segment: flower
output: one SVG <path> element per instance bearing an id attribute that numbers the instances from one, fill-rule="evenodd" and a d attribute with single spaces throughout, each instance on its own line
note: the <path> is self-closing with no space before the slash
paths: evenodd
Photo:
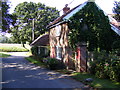
<path id="1" fill-rule="evenodd" d="M 105 66 L 109 66 L 108 62 L 107 64 L 106 62 Z"/>

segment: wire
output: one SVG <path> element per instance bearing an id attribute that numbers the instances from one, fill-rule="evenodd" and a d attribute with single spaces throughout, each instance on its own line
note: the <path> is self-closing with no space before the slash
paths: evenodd
<path id="1" fill-rule="evenodd" d="M 76 0 L 72 0 L 71 2 L 67 4 L 68 6 L 74 2 Z M 60 13 L 63 9 L 63 8 L 59 11 L 57 12 Z"/>
<path id="2" fill-rule="evenodd" d="M 72 4 L 74 1 L 75 0 L 71 1 L 68 5 Z"/>

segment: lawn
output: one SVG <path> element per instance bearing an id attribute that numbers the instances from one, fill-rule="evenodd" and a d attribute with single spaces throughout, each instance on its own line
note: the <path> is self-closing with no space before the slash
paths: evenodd
<path id="1" fill-rule="evenodd" d="M 1 53 L 0 52 L 0 57 L 5 58 L 10 56 L 12 55 Z"/>
<path id="2" fill-rule="evenodd" d="M 97 78 L 93 75 L 86 73 L 74 73 L 72 74 L 72 78 L 73 78 L 81 82 L 83 82 L 83 83 L 95 88 L 120 88 L 120 82 L 116 82 L 108 80 L 109 79 L 101 79 Z M 92 78 L 93 80 L 93 82 L 87 82 L 84 80 L 88 78 Z"/>
<path id="3" fill-rule="evenodd" d="M 3 52 L 22 52 L 29 51 L 29 48 L 28 45 L 25 46 L 28 47 L 28 48 L 21 47 L 23 46 L 20 44 L 1 44 L 0 42 L 0 51 Z"/>

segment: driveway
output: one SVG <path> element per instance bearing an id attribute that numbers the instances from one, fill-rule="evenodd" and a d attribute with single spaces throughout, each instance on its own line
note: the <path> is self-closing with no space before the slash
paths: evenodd
<path id="1" fill-rule="evenodd" d="M 87 88 L 83 84 L 74 80 L 68 76 L 66 75 L 60 74 L 50 70 L 43 68 L 39 66 L 37 66 L 31 63 L 24 59 L 24 54 L 20 53 L 19 54 L 21 55 L 16 56 L 18 55 L 13 55 L 7 58 L 2 58 L 2 87 L 5 88 Z"/>

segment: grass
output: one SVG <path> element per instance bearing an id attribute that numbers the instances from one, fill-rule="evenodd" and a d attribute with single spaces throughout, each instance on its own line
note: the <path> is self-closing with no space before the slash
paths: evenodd
<path id="1" fill-rule="evenodd" d="M 116 88 L 120 88 L 120 82 L 114 82 L 107 79 L 100 79 L 95 77 L 95 76 L 88 73 L 82 73 L 74 72 L 70 70 L 70 71 L 65 69 L 63 70 L 54 70 L 57 72 L 64 74 L 68 74 L 73 78 L 78 81 L 82 82 L 83 84 L 88 85 L 91 87 L 96 88 L 111 88 L 115 89 Z M 40 66 L 47 67 L 46 64 L 45 64 L 39 60 L 34 57 L 35 56 L 29 56 L 31 57 L 26 57 L 27 60 L 35 64 Z M 89 83 L 91 82 L 84 82 L 86 81 L 84 80 L 88 78 L 92 78 L 93 80 L 93 82 Z"/>
<path id="2" fill-rule="evenodd" d="M 5 58 L 10 56 L 12 55 L 1 53 L 0 52 L 0 57 Z"/>
<path id="3" fill-rule="evenodd" d="M 32 56 L 32 53 L 31 52 L 27 52 L 27 54 L 25 55 Z"/>
<path id="4" fill-rule="evenodd" d="M 0 51 L 3 52 L 23 52 L 28 51 L 30 50 L 21 46 L 23 45 L 19 44 L 0 44 Z"/>
<path id="5" fill-rule="evenodd" d="M 37 60 L 33 57 L 35 56 L 29 56 L 31 57 L 26 57 L 25 59 L 34 64 L 38 65 L 39 66 L 46 67 L 46 65 L 39 60 Z"/>
<path id="6" fill-rule="evenodd" d="M 120 82 L 114 82 L 107 79 L 101 79 L 97 78 L 93 75 L 86 73 L 73 73 L 72 75 L 72 79 L 73 78 L 83 83 L 95 88 L 120 88 Z M 91 82 L 85 82 L 85 78 L 86 80 L 88 78 L 92 78 L 93 80 L 93 82 L 89 83 Z"/>

